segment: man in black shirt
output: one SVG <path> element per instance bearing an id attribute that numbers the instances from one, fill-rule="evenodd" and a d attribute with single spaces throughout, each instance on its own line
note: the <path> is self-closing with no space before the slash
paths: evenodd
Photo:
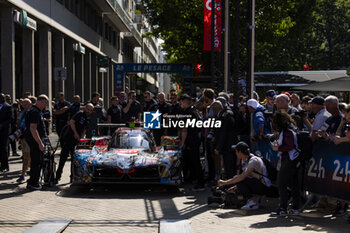
<path id="1" fill-rule="evenodd" d="M 181 128 L 181 141 L 180 146 L 183 150 L 184 167 L 183 167 L 185 179 L 189 179 L 188 175 L 196 179 L 198 183 L 193 189 L 193 191 L 201 191 L 205 190 L 204 185 L 204 180 L 203 173 L 200 161 L 200 155 L 199 150 L 200 142 L 199 133 L 199 129 L 195 127 Z M 188 115 L 190 119 L 194 119 L 198 120 L 198 117 L 195 112 L 191 106 L 191 101 L 192 101 L 191 97 L 185 94 L 180 99 L 180 106 L 183 111 L 182 114 L 184 115 Z M 187 117 L 181 120 L 187 120 Z"/>
<path id="2" fill-rule="evenodd" d="M 79 95 L 75 95 L 73 98 L 73 102 L 69 109 L 70 119 L 79 111 L 80 111 L 81 106 L 80 97 Z"/>
<path id="3" fill-rule="evenodd" d="M 149 111 L 155 111 L 155 110 L 157 103 L 151 96 L 151 92 L 147 91 L 145 91 L 144 94 L 144 99 L 142 112 Z"/>
<path id="4" fill-rule="evenodd" d="M 176 92 L 174 92 L 176 91 L 172 92 L 170 96 L 170 100 L 171 104 L 169 108 L 169 115 L 175 115 L 180 114 L 181 108 L 180 110 L 180 106 L 178 102 L 178 98 Z M 178 132 L 177 128 L 173 127 L 167 129 L 167 135 L 172 136 L 178 136 Z"/>
<path id="5" fill-rule="evenodd" d="M 25 122 L 26 124 L 26 130 L 24 134 L 25 139 L 30 147 L 31 166 L 30 173 L 30 178 L 27 183 L 27 188 L 29 189 L 40 190 L 41 188 L 39 182 L 41 167 L 44 148 L 44 141 L 47 137 L 45 129 L 45 125 L 43 116 L 42 112 L 46 107 L 48 103 L 49 99 L 46 95 L 40 95 L 37 99 L 36 104 L 31 107 L 26 116 Z"/>
<path id="6" fill-rule="evenodd" d="M 62 147 L 59 164 L 56 174 L 56 178 L 55 183 L 57 184 L 61 177 L 64 165 L 69 155 L 74 153 L 74 149 L 78 142 L 80 138 L 84 137 L 87 128 L 89 124 L 89 115 L 93 112 L 94 106 L 89 102 L 84 108 L 85 109 L 76 113 L 69 122 L 69 126 L 66 127 L 62 132 L 61 146 Z"/>
<path id="7" fill-rule="evenodd" d="M 105 111 L 105 110 L 101 104 L 99 102 L 100 98 L 100 94 L 97 92 L 93 92 L 91 98 L 87 103 L 91 103 L 94 107 L 93 111 L 92 112 L 89 117 L 89 126 L 87 130 L 86 135 L 89 138 L 99 135 L 100 132 L 98 132 L 98 127 L 97 125 L 105 120 L 106 120 L 104 115 Z"/>
<path id="8" fill-rule="evenodd" d="M 9 131 L 10 125 L 12 121 L 12 108 L 9 104 L 5 102 L 5 95 L 1 93 L 0 94 L 0 164 L 1 162 L 0 170 L 1 172 L 5 172 L 9 170 L 8 157 L 8 141 Z"/>
<path id="9" fill-rule="evenodd" d="M 63 92 L 58 92 L 57 94 L 57 98 L 58 102 L 55 105 L 53 110 L 53 114 L 56 120 L 56 131 L 59 137 L 61 136 L 61 132 L 63 128 L 67 123 L 69 118 L 69 110 L 70 106 L 71 106 L 69 102 L 65 101 L 65 98 Z"/>
<path id="10" fill-rule="evenodd" d="M 119 105 L 118 98 L 117 96 L 113 96 L 111 99 L 112 106 L 108 109 L 107 114 L 107 122 L 110 123 L 122 123 L 122 107 Z"/>
<path id="11" fill-rule="evenodd" d="M 231 148 L 233 144 L 234 146 L 238 141 L 238 137 L 235 122 L 234 115 L 232 111 L 228 109 L 224 109 L 220 101 L 216 101 L 212 104 L 212 108 L 216 119 L 220 120 L 222 124 L 220 128 L 216 129 L 214 137 L 215 138 L 214 149 L 214 155 L 218 157 L 222 155 L 225 174 L 227 179 L 232 178 L 236 173 L 236 162 L 237 158 L 235 152 L 234 154 Z"/>
<path id="12" fill-rule="evenodd" d="M 128 102 L 122 105 L 123 109 L 124 117 L 124 122 L 126 123 L 133 122 L 139 120 L 140 120 L 141 110 L 141 104 L 136 99 L 136 92 L 133 90 L 131 90 L 128 94 Z"/>
<path id="13" fill-rule="evenodd" d="M 156 111 L 157 110 L 164 115 L 169 113 L 170 109 L 170 104 L 166 102 L 165 97 L 165 93 L 163 92 L 159 92 L 157 98 L 158 98 L 158 102 L 155 106 Z M 160 146 L 161 142 L 161 136 L 166 135 L 167 135 L 167 131 L 162 128 L 161 129 L 157 129 L 153 130 L 154 135 L 155 139 L 157 145 Z"/>

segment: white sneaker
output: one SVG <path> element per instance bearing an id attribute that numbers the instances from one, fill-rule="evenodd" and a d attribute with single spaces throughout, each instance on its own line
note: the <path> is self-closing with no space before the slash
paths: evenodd
<path id="1" fill-rule="evenodd" d="M 248 200 L 246 204 L 247 205 L 245 205 L 242 207 L 240 208 L 243 210 L 254 210 L 259 208 L 259 204 L 252 200 Z"/>

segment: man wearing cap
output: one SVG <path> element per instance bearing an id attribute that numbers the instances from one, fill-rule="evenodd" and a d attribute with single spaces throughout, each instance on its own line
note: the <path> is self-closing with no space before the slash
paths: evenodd
<path id="1" fill-rule="evenodd" d="M 264 114 L 265 108 L 261 105 L 260 105 L 258 101 L 254 99 L 249 99 L 247 102 L 248 109 L 250 113 L 253 113 L 253 118 L 252 116 L 253 122 L 253 127 L 254 133 L 253 140 L 256 139 L 262 140 L 265 137 L 263 136 L 270 133 L 267 128 L 266 125 L 266 120 Z"/>
<path id="2" fill-rule="evenodd" d="M 267 101 L 265 105 L 264 106 L 267 111 L 273 113 L 275 110 L 275 103 L 274 105 L 276 94 L 275 90 L 271 90 L 273 89 L 266 91 L 266 99 Z"/>
<path id="3" fill-rule="evenodd" d="M 240 142 L 232 147 L 236 153 L 238 158 L 242 160 L 243 164 L 243 172 L 239 175 L 237 175 L 230 179 L 226 180 L 218 180 L 218 186 L 221 187 L 221 186 L 235 184 L 235 186 L 229 188 L 227 191 L 231 193 L 235 193 L 237 192 L 241 193 L 244 197 L 248 199 L 247 203 L 240 209 L 247 210 L 259 209 L 259 195 L 266 195 L 270 193 L 271 181 L 267 177 L 267 170 L 261 158 L 258 157 L 250 153 L 250 149 L 248 145 L 244 142 Z"/>
<path id="4" fill-rule="evenodd" d="M 311 112 L 315 114 L 315 118 L 313 123 L 311 126 L 311 124 L 307 119 L 306 121 L 307 125 L 312 129 L 312 131 L 311 135 L 313 140 L 316 140 L 318 137 L 316 133 L 318 130 L 325 131 L 326 129 L 323 130 L 322 127 L 327 119 L 332 115 L 325 109 L 324 104 L 324 98 L 320 96 L 317 96 L 313 98 L 311 102 Z"/>

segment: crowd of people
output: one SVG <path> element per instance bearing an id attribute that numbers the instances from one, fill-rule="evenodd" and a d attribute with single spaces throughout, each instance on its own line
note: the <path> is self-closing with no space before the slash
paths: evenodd
<path id="1" fill-rule="evenodd" d="M 236 106 L 233 93 L 216 93 L 211 88 L 203 89 L 195 98 L 183 93 L 180 98 L 176 90 L 171 90 L 169 96 L 160 91 L 154 99 L 150 91 L 143 92 L 143 100 L 139 102 L 135 91 L 123 92 L 111 98 L 111 106 L 105 111 L 103 100 L 97 92 L 93 93 L 89 102 L 83 104 L 77 94 L 73 98 L 73 102 L 69 103 L 62 92 L 58 93 L 52 109 L 52 118 L 47 107 L 49 100 L 46 95 L 40 95 L 36 98 L 29 93 L 13 104 L 9 95 L 0 94 L 0 132 L 1 172 L 9 171 L 8 159 L 10 145 L 14 156 L 18 156 L 16 142 L 20 141 L 23 163 L 23 170 L 17 181 L 24 182 L 27 170 L 30 165 L 30 178 L 27 182 L 27 188 L 36 190 L 41 188 L 39 182 L 42 154 L 51 124 L 59 137 L 62 149 L 55 182 L 58 183 L 62 175 L 64 164 L 81 137 L 92 137 L 101 133 L 97 126 L 98 122 L 115 123 L 124 123 L 142 121 L 142 112 L 157 111 L 171 115 L 184 114 L 200 120 L 215 118 L 223 123 L 218 129 L 189 127 L 181 129 L 175 128 L 152 130 L 158 146 L 163 135 L 178 136 L 181 141 L 180 146 L 183 151 L 183 174 L 185 182 L 193 184 L 193 191 L 205 190 L 205 184 L 227 186 L 227 192 L 243 194 L 248 201 L 242 208 L 247 210 L 259 208 L 259 197 L 270 192 L 271 181 L 268 177 L 266 165 L 262 159 L 250 152 L 257 151 L 264 141 L 273 141 L 273 149 L 278 152 L 281 159 L 278 165 L 278 187 L 280 199 L 279 209 L 274 214 L 281 216 L 291 214 L 296 215 L 300 206 L 300 186 L 296 177 L 300 166 L 298 142 L 296 134 L 301 131 L 308 132 L 313 141 L 321 138 L 331 140 L 337 144 L 350 141 L 350 105 L 343 103 L 334 95 L 322 96 L 307 95 L 302 97 L 295 93 L 284 92 L 277 94 L 275 90 L 268 90 L 262 100 L 256 92 L 251 100 L 241 95 Z M 292 207 L 288 210 L 289 188 L 292 192 Z"/>

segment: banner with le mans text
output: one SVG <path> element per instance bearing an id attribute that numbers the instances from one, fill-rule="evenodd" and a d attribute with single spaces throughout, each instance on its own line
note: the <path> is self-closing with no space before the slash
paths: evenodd
<path id="1" fill-rule="evenodd" d="M 215 4 L 214 26 L 214 50 L 217 51 L 221 51 L 222 39 L 222 0 L 213 0 Z M 203 50 L 207 51 L 211 51 L 211 36 L 212 6 L 212 0 L 203 0 L 204 12 L 204 41 Z"/>

